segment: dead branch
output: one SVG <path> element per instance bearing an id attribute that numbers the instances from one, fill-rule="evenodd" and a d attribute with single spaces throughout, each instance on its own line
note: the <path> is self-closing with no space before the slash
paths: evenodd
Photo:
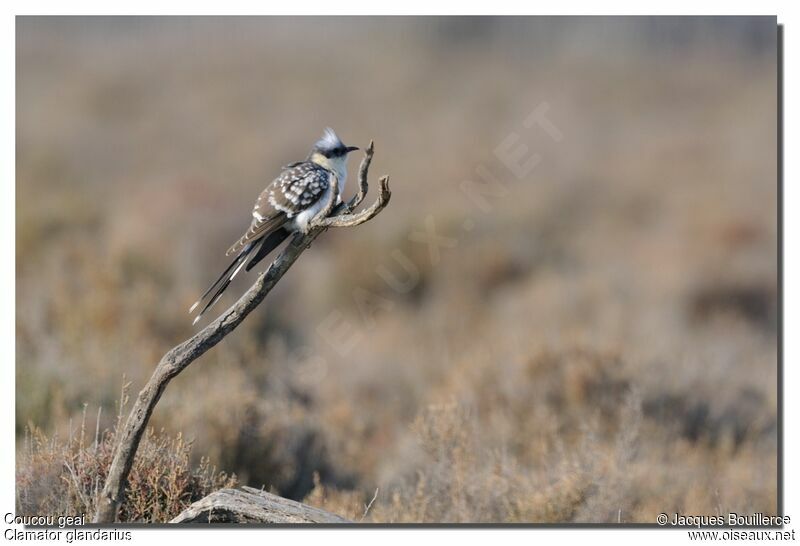
<path id="1" fill-rule="evenodd" d="M 388 176 L 383 176 L 379 181 L 380 186 L 378 198 L 371 206 L 356 214 L 348 214 L 344 213 L 329 217 L 322 218 L 318 223 L 319 226 L 326 227 L 351 227 L 359 225 L 366 222 L 378 214 L 387 205 L 390 194 L 388 183 Z"/>
<path id="2" fill-rule="evenodd" d="M 255 282 L 240 298 L 237 302 L 197 334 L 172 349 L 163 356 L 146 385 L 140 393 L 117 440 L 115 451 L 94 519 L 95 523 L 114 523 L 123 495 L 126 481 L 142 436 L 153 410 L 169 381 L 235 329 L 261 302 L 299 257 L 323 231 L 330 227 L 343 227 L 359 225 L 376 216 L 388 203 L 391 195 L 388 184 L 388 177 L 381 178 L 379 192 L 376 202 L 367 209 L 355 215 L 350 213 L 364 200 L 368 187 L 368 170 L 375 149 L 371 141 L 359 168 L 359 192 L 347 203 L 339 203 L 336 193 L 329 207 L 312 224 L 306 234 L 297 233 L 264 272 L 260 274 Z"/>
<path id="3" fill-rule="evenodd" d="M 194 523 L 287 524 L 311 523 L 322 524 L 346 524 L 351 522 L 337 515 L 318 508 L 280 497 L 267 492 L 249 487 L 239 489 L 221 489 L 194 503 L 173 519 L 169 523 Z"/>

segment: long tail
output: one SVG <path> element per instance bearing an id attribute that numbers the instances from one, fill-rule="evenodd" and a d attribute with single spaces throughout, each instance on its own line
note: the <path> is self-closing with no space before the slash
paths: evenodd
<path id="1" fill-rule="evenodd" d="M 290 231 L 285 228 L 279 228 L 265 237 L 258 251 L 249 262 L 244 271 L 249 271 L 278 246 L 290 235 Z"/>
<path id="2" fill-rule="evenodd" d="M 206 311 L 212 307 L 220 298 L 229 285 L 245 264 L 252 251 L 257 247 L 258 239 L 246 245 L 220 276 L 193 305 L 189 309 L 190 314 L 213 292 L 208 302 L 194 320 L 193 325 L 197 323 Z"/>

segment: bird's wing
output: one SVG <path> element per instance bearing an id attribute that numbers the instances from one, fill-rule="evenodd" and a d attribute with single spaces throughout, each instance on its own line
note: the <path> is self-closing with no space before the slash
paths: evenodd
<path id="1" fill-rule="evenodd" d="M 241 250 L 249 243 L 280 227 L 297 214 L 315 204 L 328 188 L 330 183 L 328 171 L 310 162 L 301 162 L 286 169 L 261 193 L 253 209 L 253 220 L 247 232 L 233 245 L 227 250 L 226 255 L 230 255 Z"/>
<path id="2" fill-rule="evenodd" d="M 261 220 L 254 218 L 247 232 L 226 251 L 226 257 L 243 249 L 247 244 L 256 240 L 262 236 L 282 226 L 286 222 L 286 217 L 282 212 L 273 217 Z"/>

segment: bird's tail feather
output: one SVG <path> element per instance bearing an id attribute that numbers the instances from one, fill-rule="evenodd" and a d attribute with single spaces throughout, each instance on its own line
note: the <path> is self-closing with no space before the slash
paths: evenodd
<path id="1" fill-rule="evenodd" d="M 208 302 L 193 321 L 193 325 L 197 323 L 206 311 L 212 307 L 220 298 L 222 294 L 245 264 L 249 256 L 257 246 L 258 240 L 246 245 L 220 276 L 189 309 L 190 314 L 213 292 Z"/>
<path id="2" fill-rule="evenodd" d="M 290 231 L 285 228 L 279 228 L 264 238 L 256 254 L 252 258 L 246 266 L 245 271 L 249 271 L 278 246 L 290 235 Z"/>

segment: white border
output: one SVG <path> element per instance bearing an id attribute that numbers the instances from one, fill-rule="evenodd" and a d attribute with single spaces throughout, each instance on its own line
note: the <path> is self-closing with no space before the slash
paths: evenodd
<path id="1" fill-rule="evenodd" d="M 557 3 L 535 5 L 539 15 L 599 14 L 598 6 L 604 7 L 606 15 L 719 14 L 723 6 L 730 15 L 778 15 L 779 23 L 784 24 L 785 138 L 784 202 L 785 206 L 785 350 L 784 354 L 785 420 L 785 511 L 795 519 L 792 527 L 800 527 L 800 506 L 797 499 L 797 473 L 790 461 L 799 460 L 796 419 L 798 404 L 793 394 L 797 385 L 797 364 L 800 353 L 800 322 L 796 319 L 800 305 L 800 292 L 792 284 L 792 279 L 800 279 L 799 245 L 800 239 L 800 204 L 796 185 L 797 161 L 792 155 L 800 121 L 790 98 L 800 96 L 797 74 L 800 54 L 796 37 L 800 31 L 800 19 L 794 2 L 733 2 L 717 3 L 690 1 L 660 2 L 646 12 L 638 2 L 583 2 L 563 0 Z M 3 380 L 0 386 L 0 399 L 6 412 L 0 421 L 1 433 L 7 447 L 0 452 L 0 505 L 4 514 L 14 507 L 14 388 L 15 292 L 14 211 L 15 109 L 14 36 L 14 14 L 267 14 L 265 2 L 229 1 L 222 5 L 209 2 L 177 3 L 149 0 L 114 4 L 83 0 L 68 3 L 49 1 L 35 3 L 11 2 L 0 23 L 0 60 L 3 80 L 0 86 L 0 101 L 3 124 L 1 163 L 3 184 L 2 215 L 2 244 L 0 345 L 4 350 Z M 293 530 L 211 531 L 189 530 L 179 536 L 201 545 L 229 541 L 270 541 L 277 544 L 295 544 L 298 540 L 353 544 L 406 544 L 409 540 L 462 541 L 466 544 L 483 543 L 497 533 L 504 543 L 528 545 L 537 540 L 607 540 L 622 544 L 689 542 L 685 531 L 611 530 L 400 530 L 349 530 L 333 531 Z M 457 12 L 429 1 L 409 0 L 394 5 L 353 0 L 328 1 L 308 0 L 300 3 L 269 4 L 272 14 L 468 14 L 518 14 L 530 9 L 534 4 L 503 0 L 488 3 L 460 2 Z M 133 540 L 159 543 L 180 540 L 173 530 L 133 530 Z"/>

